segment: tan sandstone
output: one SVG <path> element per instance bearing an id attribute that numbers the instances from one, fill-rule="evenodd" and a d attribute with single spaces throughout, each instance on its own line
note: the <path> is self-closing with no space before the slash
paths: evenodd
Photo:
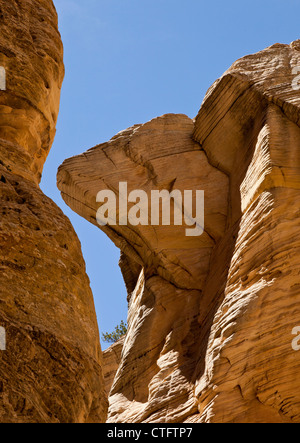
<path id="1" fill-rule="evenodd" d="M 259 53 L 239 60 L 209 91 L 196 119 L 194 137 L 202 146 L 211 162 L 229 175 L 231 185 L 226 236 L 214 252 L 216 257 L 208 275 L 204 301 L 205 315 L 200 315 L 199 320 L 202 325 L 205 318 L 211 318 L 210 324 L 206 331 L 207 343 L 205 354 L 199 355 L 199 362 L 196 371 L 196 394 L 199 404 L 199 414 L 192 419 L 203 422 L 300 422 L 298 370 L 300 363 L 300 355 L 291 348 L 292 329 L 299 324 L 300 281 L 299 276 L 300 254 L 299 244 L 300 133 L 299 122 L 300 92 L 295 80 L 297 69 L 300 65 L 299 42 L 293 42 L 290 46 L 277 44 Z"/>
<path id="2" fill-rule="evenodd" d="M 103 373 L 105 385 L 106 392 L 109 397 L 109 395 L 112 387 L 122 358 L 122 352 L 124 344 L 125 338 L 126 337 L 122 337 L 116 342 L 110 346 L 107 350 L 103 351 Z"/>
<path id="3" fill-rule="evenodd" d="M 298 377 L 300 357 L 292 348 L 292 329 L 300 323 L 299 189 L 300 185 L 300 93 L 295 82 L 296 68 L 300 66 L 300 41 L 287 45 L 277 44 L 261 52 L 239 60 L 210 88 L 194 121 L 183 115 L 165 115 L 142 125 L 136 125 L 116 135 L 112 140 L 64 162 L 58 172 L 58 185 L 66 204 L 93 224 L 97 224 L 96 213 L 100 205 L 96 200 L 97 193 L 105 188 L 117 192 L 119 182 L 128 181 L 129 190 L 205 189 L 205 233 L 200 237 L 189 238 L 184 235 L 184 226 L 106 226 L 101 228 L 121 250 L 121 267 L 128 291 L 129 307 L 127 336 L 121 353 L 110 364 L 109 388 L 112 376 L 116 374 L 110 392 L 108 422 L 203 422 L 207 423 L 252 422 L 300 422 L 300 382 Z M 115 363 L 120 359 L 118 370 Z"/>
<path id="4" fill-rule="evenodd" d="M 194 359 L 196 343 L 193 339 L 198 327 L 197 318 L 198 308 L 214 245 L 223 235 L 226 223 L 228 180 L 226 175 L 209 165 L 205 154 L 192 139 L 193 121 L 182 115 L 166 115 L 143 125 L 136 126 L 120 133 L 109 142 L 65 162 L 59 173 L 59 187 L 66 202 L 74 209 L 96 225 L 97 205 L 95 195 L 102 189 L 112 189 L 118 192 L 119 181 L 128 182 L 128 192 L 138 189 L 149 191 L 167 189 L 196 190 L 200 181 L 208 196 L 206 207 L 206 222 L 205 233 L 200 237 L 186 237 L 184 225 L 171 228 L 167 226 L 107 226 L 103 228 L 127 258 L 130 269 L 135 271 L 133 291 L 130 295 L 128 324 L 129 330 L 124 346 L 119 370 L 111 392 L 110 421 L 129 421 L 177 420 L 184 415 L 189 415 L 196 407 L 190 380 L 196 363 Z M 173 388 L 174 381 L 179 390 Z M 184 348 L 181 341 L 186 343 Z"/>

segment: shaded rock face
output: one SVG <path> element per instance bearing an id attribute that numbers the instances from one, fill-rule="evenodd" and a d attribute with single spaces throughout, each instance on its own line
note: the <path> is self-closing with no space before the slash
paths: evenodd
<path id="1" fill-rule="evenodd" d="M 299 239 L 300 93 L 296 77 L 300 63 L 299 41 L 288 45 L 277 44 L 259 53 L 239 60 L 209 90 L 194 122 L 184 115 L 166 115 L 143 125 L 137 125 L 116 135 L 112 140 L 64 162 L 58 173 L 58 186 L 66 203 L 75 211 L 96 225 L 97 193 L 105 188 L 118 193 L 119 182 L 127 181 L 129 189 L 155 190 L 190 189 L 205 190 L 205 232 L 200 238 L 187 238 L 181 226 L 107 226 L 101 227 L 121 250 L 121 267 L 129 294 L 128 332 L 121 354 L 119 349 L 112 362 L 112 350 L 108 351 L 109 379 L 116 373 L 110 392 L 108 422 L 300 422 L 300 382 L 298 376 L 300 358 L 291 346 L 293 329 L 300 321 Z M 118 371 L 115 363 L 120 360 Z"/>
<path id="2" fill-rule="evenodd" d="M 0 269 L 0 326 L 6 330 L 6 351 L 0 351 L 0 422 L 36 422 L 49 423 L 103 421 L 106 416 L 107 403 L 101 367 L 102 358 L 93 300 L 79 241 L 69 221 L 55 204 L 42 193 L 38 186 L 44 162 L 53 141 L 59 106 L 60 89 L 64 74 L 62 45 L 57 28 L 57 15 L 51 0 L 9 1 L 1 0 L 0 64 L 6 69 L 6 91 L 0 91 Z"/>

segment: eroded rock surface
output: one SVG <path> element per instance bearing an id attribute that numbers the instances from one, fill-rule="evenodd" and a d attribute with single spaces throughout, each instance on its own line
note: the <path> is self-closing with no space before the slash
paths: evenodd
<path id="1" fill-rule="evenodd" d="M 127 421 L 129 416 L 131 421 L 166 420 L 176 421 L 183 415 L 189 415 L 196 407 L 190 381 L 196 363 L 194 359 L 196 343 L 194 339 L 198 327 L 197 316 L 203 288 L 215 244 L 224 234 L 226 222 L 228 183 L 227 176 L 210 165 L 205 154 L 192 139 L 193 121 L 184 115 L 166 115 L 143 125 L 136 126 L 120 133 L 108 143 L 66 161 L 59 173 L 59 187 L 66 202 L 80 214 L 96 224 L 97 205 L 95 196 L 102 189 L 113 189 L 118 194 L 119 181 L 128 183 L 128 192 L 139 189 L 148 191 L 167 189 L 196 190 L 200 183 L 209 197 L 206 201 L 206 222 L 204 235 L 197 237 L 186 237 L 185 226 L 106 226 L 104 230 L 128 258 L 129 268 L 135 271 L 133 291 L 130 295 L 129 310 L 129 331 L 123 349 L 121 366 L 111 392 L 110 420 Z M 179 392 L 173 389 L 174 379 L 180 388 Z"/>
<path id="2" fill-rule="evenodd" d="M 121 354 L 121 359 L 110 393 L 108 422 L 300 422 L 299 355 L 291 347 L 293 329 L 300 321 L 299 179 L 300 167 L 300 92 L 295 81 L 300 63 L 299 41 L 288 45 L 275 45 L 259 53 L 241 59 L 209 89 L 195 122 L 184 115 L 165 115 L 143 125 L 137 125 L 116 135 L 112 140 L 64 162 L 58 172 L 58 185 L 66 204 L 95 225 L 98 206 L 96 194 L 103 189 L 117 191 L 120 182 L 128 182 L 128 192 L 134 189 L 151 190 L 196 189 L 205 191 L 205 231 L 201 237 L 186 238 L 183 226 L 109 226 L 101 227 L 121 250 L 121 267 L 129 294 L 128 332 Z"/>
<path id="3" fill-rule="evenodd" d="M 0 422 L 37 423 L 49 423 L 103 421 L 106 416 L 107 403 L 101 367 L 101 353 L 98 330 L 92 295 L 79 242 L 69 221 L 55 204 L 42 193 L 38 186 L 44 162 L 53 141 L 59 106 L 60 89 L 64 74 L 62 45 L 57 28 L 57 15 L 51 0 L 8 1 L 1 0 L 0 65 L 6 69 L 6 90 L 0 92 L 0 272 L 0 326 L 6 330 L 6 351 L 0 351 Z"/>
<path id="4" fill-rule="evenodd" d="M 200 324 L 204 324 L 204 318 L 211 318 L 210 331 L 206 330 L 208 341 L 206 352 L 200 358 L 197 370 L 196 395 L 199 401 L 199 415 L 193 419 L 203 422 L 300 422 L 298 369 L 300 364 L 300 357 L 291 347 L 292 330 L 299 322 L 300 282 L 299 276 L 300 262 L 299 236 L 300 140 L 299 118 L 300 114 L 300 88 L 295 82 L 297 69 L 300 65 L 299 41 L 289 45 L 276 45 L 258 54 L 241 59 L 210 89 L 196 119 L 194 137 L 201 144 L 211 163 L 226 172 L 231 180 L 227 234 L 214 252 L 216 258 L 210 269 L 206 285 L 203 315 L 199 317 Z"/>
<path id="5" fill-rule="evenodd" d="M 107 350 L 103 351 L 103 373 L 106 391 L 108 396 L 109 396 L 113 383 L 121 361 L 122 355 L 123 346 L 124 346 L 125 337 L 122 337 L 115 343 L 110 346 Z"/>

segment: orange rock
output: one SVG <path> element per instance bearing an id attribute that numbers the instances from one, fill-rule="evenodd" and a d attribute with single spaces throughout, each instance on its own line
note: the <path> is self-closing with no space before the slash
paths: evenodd
<path id="1" fill-rule="evenodd" d="M 6 90 L 0 92 L 0 267 L 0 326 L 6 331 L 6 351 L 0 351 L 0 422 L 37 422 L 48 423 L 104 421 L 106 417 L 107 403 L 101 367 L 102 358 L 93 299 L 78 239 L 69 221 L 55 204 L 42 193 L 38 186 L 44 162 L 53 140 L 58 112 L 60 90 L 64 72 L 62 43 L 58 32 L 56 11 L 51 0 L 29 0 L 25 2 L 0 0 L 1 18 L 0 53 L 0 64 L 6 70 Z"/>

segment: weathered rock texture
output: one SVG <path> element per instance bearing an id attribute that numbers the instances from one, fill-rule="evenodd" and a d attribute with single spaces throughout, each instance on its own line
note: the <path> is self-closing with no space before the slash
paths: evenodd
<path id="1" fill-rule="evenodd" d="M 7 93 L 1 93 L 0 100 L 0 112 L 1 120 L 0 131 L 1 145 L 0 149 L 1 161 L 21 176 L 39 181 L 44 163 L 54 138 L 60 94 L 60 89 L 64 73 L 62 58 L 62 45 L 57 28 L 57 19 L 52 0 L 32 1 L 2 0 L 0 4 L 1 23 L 0 46 L 0 65 L 6 69 L 7 83 Z"/>
<path id="2" fill-rule="evenodd" d="M 58 185 L 67 204 L 76 212 L 96 225 L 96 194 L 103 189 L 118 191 L 119 182 L 127 181 L 129 190 L 196 189 L 205 190 L 205 232 L 200 238 L 189 238 L 184 235 L 184 228 L 176 226 L 107 226 L 102 228 L 121 250 L 121 266 L 129 295 L 128 333 L 122 350 L 112 362 L 113 349 L 108 351 L 109 388 L 112 374 L 117 372 L 110 393 L 109 422 L 300 422 L 300 355 L 291 349 L 292 329 L 300 323 L 300 194 L 300 93 L 295 78 L 300 62 L 300 41 L 287 45 L 277 44 L 259 53 L 239 60 L 209 89 L 195 122 L 183 115 L 166 115 L 122 132 L 109 141 L 65 162 L 58 172 Z M 121 361 L 116 371 L 116 361 Z"/>
<path id="3" fill-rule="evenodd" d="M 54 137 L 59 105 L 60 89 L 64 74 L 62 45 L 57 28 L 57 15 L 51 0 L 32 0 L 26 1 L 0 0 L 1 23 L 0 46 L 0 65 L 5 67 L 7 78 L 7 90 L 0 92 L 0 270 L 0 325 L 6 329 L 7 341 L 7 351 L 0 351 L 0 422 L 80 422 L 105 420 L 107 404 L 101 369 L 101 351 L 92 295 L 78 239 L 70 223 L 57 206 L 41 192 L 38 186 L 44 162 Z"/>
<path id="4" fill-rule="evenodd" d="M 276 45 L 258 54 L 241 59 L 210 89 L 196 119 L 194 136 L 206 153 L 210 163 L 225 172 L 230 179 L 229 210 L 225 236 L 216 247 L 206 283 L 205 294 L 200 307 L 199 323 L 202 327 L 200 343 L 207 343 L 205 353 L 201 352 L 196 370 L 195 394 L 198 401 L 199 413 L 192 419 L 203 422 L 300 422 L 300 384 L 298 376 L 300 357 L 291 347 L 291 330 L 299 324 L 300 288 L 300 226 L 299 222 L 300 154 L 300 87 L 295 85 L 295 73 L 300 65 L 299 41 L 289 45 Z"/>
<path id="5" fill-rule="evenodd" d="M 105 389 L 108 396 L 109 396 L 113 383 L 121 361 L 122 354 L 122 350 L 124 345 L 125 337 L 123 337 L 115 343 L 111 345 L 108 349 L 103 352 L 103 373 L 105 385 Z"/>
<path id="6" fill-rule="evenodd" d="M 110 421 L 137 421 L 160 420 L 177 421 L 197 410 L 191 381 L 196 363 L 197 336 L 198 324 L 197 317 L 203 289 L 215 243 L 223 237 L 226 226 L 228 179 L 226 175 L 209 164 L 206 155 L 192 139 L 194 124 L 188 117 L 181 115 L 167 115 L 143 125 L 133 127 L 119 134 L 109 142 L 82 155 L 66 161 L 59 173 L 59 187 L 67 204 L 96 225 L 97 205 L 95 196 L 99 190 L 109 188 L 118 191 L 120 181 L 128 183 L 128 192 L 138 189 L 149 191 L 166 189 L 197 190 L 200 182 L 207 195 L 206 204 L 206 231 L 201 237 L 186 237 L 185 226 L 108 226 L 103 229 L 123 252 L 122 269 L 129 267 L 131 272 L 124 272 L 127 287 L 132 287 L 129 305 L 129 331 L 124 345 L 120 367 L 111 392 Z"/>

